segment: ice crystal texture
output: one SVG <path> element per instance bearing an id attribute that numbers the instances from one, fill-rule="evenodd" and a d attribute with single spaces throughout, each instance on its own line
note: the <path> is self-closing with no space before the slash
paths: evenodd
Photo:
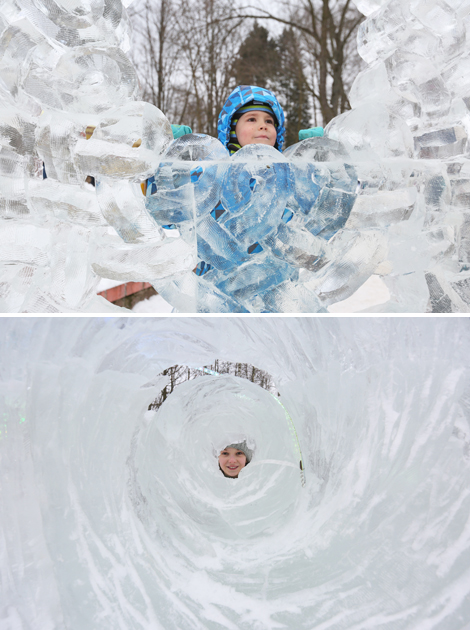
<path id="1" fill-rule="evenodd" d="M 470 619 L 470 494 L 470 401 L 468 389 L 469 327 L 462 319 L 264 319 L 177 318 L 163 319 L 40 319 L 1 320 L 0 531 L 0 627 L 10 630 L 221 630 L 292 630 L 372 628 L 376 630 L 463 630 Z M 271 375 L 279 396 L 238 377 L 205 375 L 177 386 L 156 412 L 146 410 L 170 379 L 160 374 L 173 364 L 197 368 L 217 360 L 251 364 Z M 236 480 L 223 477 L 217 466 L 217 450 L 246 438 L 254 450 L 253 459 Z M 302 486 L 295 438 L 280 401 L 293 421 L 303 457 L 306 483 Z"/>
<path id="2" fill-rule="evenodd" d="M 269 147 L 249 145 L 230 158 L 219 141 L 199 133 L 174 140 L 165 114 L 140 99 L 137 75 L 126 54 L 130 45 L 130 31 L 125 7 L 119 0 L 97 5 L 91 4 L 4 0 L 0 22 L 0 243 L 0 310 L 4 312 L 101 312 L 117 308 L 95 295 L 99 279 L 149 282 L 179 312 L 322 312 L 353 294 L 373 273 L 382 277 L 390 293 L 390 300 L 374 309 L 383 312 L 468 312 L 470 308 L 470 163 L 468 155 L 470 120 L 470 0 L 357 0 L 358 8 L 367 16 L 359 31 L 358 48 L 368 67 L 358 75 L 350 93 L 351 110 L 330 121 L 324 138 L 308 139 L 280 153 Z M 149 181 L 145 198 L 140 184 Z"/>

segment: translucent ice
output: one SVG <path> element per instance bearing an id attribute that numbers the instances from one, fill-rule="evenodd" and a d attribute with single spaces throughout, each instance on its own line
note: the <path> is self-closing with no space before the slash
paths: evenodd
<path id="1" fill-rule="evenodd" d="M 193 285 L 197 295 L 197 310 L 205 310 L 204 294 L 199 288 L 204 284 L 212 291 L 219 290 L 226 300 L 217 307 L 224 312 L 236 311 L 269 312 L 314 312 L 324 310 L 318 296 L 308 283 L 315 271 L 328 262 L 328 253 L 333 252 L 326 244 L 346 223 L 356 198 L 357 178 L 354 167 L 344 162 L 348 155 L 341 143 L 320 138 L 306 140 L 286 151 L 285 157 L 271 146 L 251 145 L 242 148 L 231 158 L 219 141 L 203 135 L 187 135 L 175 141 L 164 156 L 147 190 L 147 208 L 156 222 L 167 228 L 178 228 L 182 238 L 192 240 L 195 228 L 197 235 L 198 279 Z M 157 283 L 159 292 L 173 304 L 174 297 L 163 284 Z M 183 310 L 191 311 L 189 298 Z"/>
<path id="2" fill-rule="evenodd" d="M 182 630 L 254 630 L 412 629 L 462 630 L 470 617 L 470 438 L 468 382 L 469 326 L 463 319 L 383 318 L 373 320 L 309 318 L 23 319 L 0 320 L 1 383 L 0 466 L 0 627 L 12 630 Z M 253 366 L 270 374 L 269 391 L 242 377 L 208 374 L 175 386 L 170 366 L 215 367 L 228 361 L 255 381 Z M 225 479 L 217 468 L 217 452 L 228 444 L 246 439 L 255 452 L 252 461 L 235 480 Z M 166 396 L 158 411 L 147 411 L 150 405 L 166 386 Z"/>
<path id="3" fill-rule="evenodd" d="M 219 141 L 199 133 L 173 140 L 169 122 L 157 108 L 141 101 L 137 75 L 128 57 L 130 31 L 125 2 L 88 3 L 4 0 L 0 22 L 0 278 L 0 310 L 4 312 L 100 312 L 117 309 L 95 294 L 100 278 L 149 282 L 179 312 L 326 312 L 329 306 L 350 296 L 373 274 L 382 277 L 392 297 L 374 310 L 385 312 L 469 312 L 470 304 L 469 158 L 470 102 L 469 51 L 470 0 L 356 0 L 357 7 L 367 16 L 359 31 L 358 49 L 367 65 L 354 82 L 349 99 L 352 109 L 329 122 L 323 138 L 306 139 L 281 153 L 270 147 L 250 144 L 231 157 Z"/>

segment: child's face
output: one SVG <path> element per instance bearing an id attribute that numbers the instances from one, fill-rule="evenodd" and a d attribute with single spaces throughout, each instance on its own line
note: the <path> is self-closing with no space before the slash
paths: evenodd
<path id="1" fill-rule="evenodd" d="M 240 471 L 246 464 L 246 456 L 244 452 L 231 447 L 229 447 L 221 451 L 218 459 L 220 467 L 227 476 L 233 477 L 237 477 Z"/>
<path id="2" fill-rule="evenodd" d="M 241 147 L 250 144 L 263 144 L 271 146 L 275 145 L 277 137 L 277 132 L 274 123 L 274 118 L 268 113 L 260 111 L 251 111 L 243 114 L 237 123 L 235 129 L 238 141 Z"/>

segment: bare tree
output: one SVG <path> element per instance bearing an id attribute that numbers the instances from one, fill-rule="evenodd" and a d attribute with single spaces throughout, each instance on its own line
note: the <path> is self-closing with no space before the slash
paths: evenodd
<path id="1" fill-rule="evenodd" d="M 313 102 L 315 124 L 326 124 L 335 116 L 349 108 L 347 93 L 362 63 L 357 53 L 355 39 L 358 25 L 363 19 L 350 0 L 278 0 L 279 12 L 247 5 L 242 9 L 228 0 L 157 0 L 139 0 L 130 13 L 135 33 L 132 56 L 140 77 L 145 99 L 153 103 L 165 113 L 171 122 L 190 125 L 194 131 L 217 136 L 217 114 L 242 73 L 237 71 L 237 62 L 242 62 L 246 51 L 241 47 L 249 30 L 252 18 L 283 24 L 297 33 L 307 81 L 305 86 Z M 251 68 L 252 76 L 264 75 L 265 69 Z"/>
<path id="2" fill-rule="evenodd" d="M 169 116 L 172 122 L 178 115 L 178 107 L 174 107 L 176 98 L 182 77 L 179 71 L 179 61 L 181 54 L 174 0 L 159 0 L 155 2 L 148 0 L 143 0 L 130 9 L 130 17 L 134 28 L 133 46 L 131 55 L 140 77 L 143 91 L 143 99 L 153 104 Z"/>
<path id="3" fill-rule="evenodd" d="M 243 38 L 246 29 L 243 18 L 235 18 L 234 4 L 229 0 L 192 0 L 191 11 L 183 10 L 187 5 L 181 0 L 181 9 L 178 13 L 179 35 L 181 41 L 183 69 L 187 79 L 189 106 L 186 111 L 186 124 L 190 124 L 196 131 L 216 136 L 218 114 L 229 94 L 235 85 L 232 68 L 233 60 Z"/>
<path id="4" fill-rule="evenodd" d="M 356 50 L 356 34 L 363 17 L 350 0 L 288 0 L 279 4 L 283 15 L 278 15 L 269 10 L 251 6 L 247 6 L 237 13 L 237 17 L 252 18 L 279 22 L 298 31 L 302 38 L 304 54 L 309 58 L 310 76 L 307 86 L 319 110 L 324 126 L 337 115 L 350 107 L 347 94 L 354 77 L 362 64 Z M 351 72 L 353 66 L 357 72 Z"/>
<path id="5" fill-rule="evenodd" d="M 164 370 L 161 375 L 169 377 L 169 382 L 153 402 L 149 406 L 149 410 L 157 410 L 174 390 L 176 386 L 183 383 L 196 378 L 206 376 L 212 373 L 223 374 L 228 374 L 246 379 L 275 394 L 277 391 L 273 380 L 270 374 L 250 364 L 242 363 L 234 363 L 226 361 L 215 360 L 214 364 L 198 369 L 191 368 L 184 366 L 174 365 Z"/>
<path id="6" fill-rule="evenodd" d="M 246 21 L 242 18 L 234 19 L 235 9 L 231 0 L 192 0 L 190 4 L 185 0 L 140 0 L 130 14 L 134 30 L 134 45 L 132 56 L 142 83 L 144 100 L 151 102 L 164 112 L 172 123 L 189 125 L 196 131 L 216 136 L 218 114 L 234 85 L 233 61 L 247 29 Z"/>

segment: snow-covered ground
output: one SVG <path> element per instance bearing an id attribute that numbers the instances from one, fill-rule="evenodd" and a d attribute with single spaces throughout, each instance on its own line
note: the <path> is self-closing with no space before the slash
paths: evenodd
<path id="1" fill-rule="evenodd" d="M 390 297 L 389 291 L 379 276 L 371 276 L 352 296 L 345 300 L 337 303 L 329 307 L 330 313 L 352 313 L 359 312 L 367 308 L 381 304 L 387 301 Z M 132 310 L 135 313 L 172 313 L 172 306 L 159 295 L 155 295 L 136 304 Z M 110 287 L 103 287 L 101 290 Z"/>
<path id="2" fill-rule="evenodd" d="M 335 303 L 328 308 L 329 312 L 334 313 L 356 313 L 370 307 L 385 303 L 390 299 L 390 294 L 388 289 L 382 279 L 378 276 L 371 276 L 356 292 L 344 301 Z"/>
<path id="3" fill-rule="evenodd" d="M 104 278 L 102 278 L 99 283 L 96 290 L 97 293 L 110 289 L 123 284 L 123 280 L 115 280 Z"/>
<path id="4" fill-rule="evenodd" d="M 164 300 L 161 296 L 157 294 L 147 299 L 142 300 L 134 305 L 132 312 L 137 313 L 171 313 L 173 308 L 169 303 Z"/>

